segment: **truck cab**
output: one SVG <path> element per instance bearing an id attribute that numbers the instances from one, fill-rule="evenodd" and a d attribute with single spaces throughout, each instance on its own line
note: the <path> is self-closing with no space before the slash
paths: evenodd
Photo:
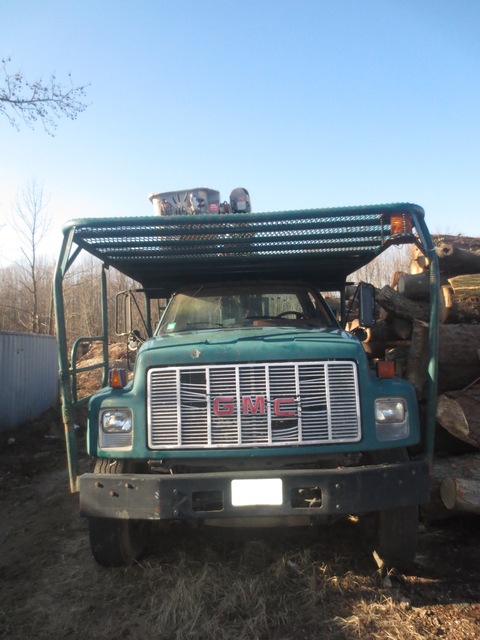
<path id="1" fill-rule="evenodd" d="M 429 500 L 429 467 L 433 450 L 436 344 L 436 290 L 435 255 L 421 207 L 406 204 L 285 212 L 79 220 L 66 224 L 55 286 L 60 368 L 71 488 L 80 492 L 80 513 L 88 519 L 93 557 L 104 567 L 136 561 L 145 551 L 151 523 L 221 524 L 225 526 L 316 525 L 330 518 L 353 515 L 369 523 L 371 546 L 389 567 L 407 568 L 415 555 L 419 505 Z M 361 331 L 348 332 L 345 290 L 348 276 L 394 243 L 415 242 L 431 259 L 430 379 L 427 406 L 420 411 L 413 386 L 397 376 L 385 360 L 369 358 L 361 344 Z M 96 338 L 104 344 L 103 387 L 89 398 L 87 452 L 96 461 L 93 472 L 76 477 L 75 411 L 79 402 L 75 395 L 76 357 L 80 344 L 92 337 L 77 337 L 69 359 L 61 287 L 67 271 L 82 249 L 100 258 L 105 268 L 116 268 L 140 285 L 122 297 L 129 308 L 139 295 L 145 298 L 143 333 L 133 326 L 131 313 L 124 314 L 124 333 L 139 344 L 131 378 L 108 363 L 108 294 L 103 274 L 104 332 Z M 371 286 L 358 288 L 360 330 L 376 320 Z M 151 322 L 150 301 L 161 297 L 169 301 L 156 327 Z M 339 306 L 334 314 L 321 292 L 334 292 Z"/>

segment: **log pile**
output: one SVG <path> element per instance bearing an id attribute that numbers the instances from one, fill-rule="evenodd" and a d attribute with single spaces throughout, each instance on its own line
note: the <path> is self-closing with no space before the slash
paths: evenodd
<path id="1" fill-rule="evenodd" d="M 442 450 L 438 450 L 432 473 L 432 500 L 439 499 L 444 507 L 453 512 L 465 511 L 480 514 L 480 238 L 470 238 L 459 236 L 433 236 L 440 267 L 439 332 L 439 366 L 437 424 L 437 441 Z M 395 361 L 396 373 L 413 383 L 420 403 L 424 399 L 426 390 L 429 323 L 429 283 L 428 262 L 415 246 L 408 272 L 395 273 L 391 283 L 377 292 L 381 330 L 376 328 L 370 332 L 364 345 L 367 352 L 373 357 L 384 357 Z"/>

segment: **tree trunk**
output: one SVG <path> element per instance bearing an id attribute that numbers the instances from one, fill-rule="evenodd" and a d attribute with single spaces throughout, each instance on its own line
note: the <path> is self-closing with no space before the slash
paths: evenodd
<path id="1" fill-rule="evenodd" d="M 452 286 L 448 283 L 441 286 L 439 292 L 439 319 L 441 323 L 457 324 L 475 322 L 480 322 L 480 293 L 456 294 Z M 402 274 L 398 280 L 398 294 L 416 302 L 428 301 L 430 292 L 428 272 L 418 274 Z M 398 298 L 394 299 L 390 292 L 384 292 L 380 297 L 380 301 L 389 307 L 393 313 L 394 308 L 400 309 L 400 305 L 412 314 L 418 309 L 420 313 L 424 313 L 425 309 L 423 305 L 418 308 L 412 306 L 406 307 L 404 301 Z M 389 298 L 386 303 L 384 297 Z"/>
<path id="2" fill-rule="evenodd" d="M 363 341 L 364 343 L 375 342 L 380 342 L 385 344 L 398 341 L 398 337 L 390 323 L 381 320 L 377 322 L 371 327 L 365 328 L 366 337 Z M 347 323 L 347 331 L 351 332 L 360 327 L 360 323 L 358 319 L 355 319 L 351 322 Z"/>
<path id="3" fill-rule="evenodd" d="M 454 294 L 452 289 L 450 288 L 449 299 L 445 307 L 445 316 L 443 322 L 451 324 L 480 323 L 480 293 L 470 294 Z M 446 291 L 444 291 L 444 298 L 445 300 Z M 447 286 L 441 288 L 447 290 Z"/>
<path id="4" fill-rule="evenodd" d="M 432 240 L 435 246 L 439 246 L 445 243 L 450 244 L 454 244 L 458 247 L 462 249 L 475 252 L 480 251 L 480 237 L 471 237 L 459 235 L 455 235 L 432 234 Z"/>
<path id="5" fill-rule="evenodd" d="M 451 481 L 445 482 L 449 478 L 460 478 L 475 482 L 480 482 L 480 453 L 470 453 L 456 456 L 450 456 L 443 458 L 435 458 L 430 475 L 430 492 L 431 502 L 427 509 L 427 515 L 432 518 L 443 518 L 452 515 L 451 511 L 445 504 L 442 494 L 442 486 L 444 482 L 448 486 Z"/>
<path id="6" fill-rule="evenodd" d="M 429 326 L 427 323 L 416 319 L 413 323 L 411 345 L 406 370 L 406 378 L 414 387 L 419 399 L 423 399 L 427 377 Z"/>
<path id="7" fill-rule="evenodd" d="M 410 274 L 420 274 L 424 272 L 428 267 L 429 261 L 419 249 L 415 246 L 413 246 L 412 251 L 412 259 L 410 264 L 409 269 Z"/>
<path id="8" fill-rule="evenodd" d="M 431 474 L 431 484 L 432 488 L 438 488 L 446 477 L 450 476 L 454 476 L 480 480 L 480 451 L 472 453 L 454 456 L 450 456 L 439 458 L 435 458 Z"/>
<path id="9" fill-rule="evenodd" d="M 430 316 L 430 306 L 427 302 L 413 301 L 398 293 L 390 286 L 386 284 L 378 293 L 376 300 L 383 308 L 390 312 L 395 316 L 409 320 L 417 319 L 419 320 L 428 321 Z"/>
<path id="10" fill-rule="evenodd" d="M 462 236 L 440 235 L 432 235 L 433 244 L 437 247 L 444 245 L 454 245 L 456 248 L 468 253 L 480 254 L 480 238 L 475 238 Z M 429 260 L 422 254 L 418 248 L 414 246 L 412 249 L 412 259 L 409 268 L 409 274 L 421 274 L 429 267 Z M 442 249 L 437 252 L 440 264 L 440 270 L 443 271 L 442 264 L 449 257 L 446 255 L 442 255 Z M 479 273 L 476 270 L 468 273 Z M 465 270 L 461 273 L 467 273 Z"/>
<path id="11" fill-rule="evenodd" d="M 391 321 L 391 325 L 394 332 L 399 339 L 407 340 L 411 338 L 412 332 L 412 322 L 403 318 L 394 317 Z"/>
<path id="12" fill-rule="evenodd" d="M 480 294 L 480 274 L 468 274 L 448 278 L 448 281 L 456 295 Z"/>
<path id="13" fill-rule="evenodd" d="M 442 481 L 440 488 L 440 495 L 443 502 L 447 509 L 456 511 L 480 514 L 480 479 L 471 479 L 449 476 Z"/>
<path id="14" fill-rule="evenodd" d="M 404 341 L 399 341 L 398 337 L 390 323 L 385 321 L 378 321 L 374 326 L 365 329 L 366 338 L 362 342 L 365 351 L 371 358 L 384 358 L 386 349 L 404 345 Z M 347 323 L 347 331 L 352 332 L 360 326 L 359 320 L 354 318 L 353 322 Z"/>
<path id="15" fill-rule="evenodd" d="M 442 393 L 464 389 L 480 376 L 480 361 L 479 357 L 480 341 L 480 325 L 440 325 L 439 329 L 438 392 Z M 412 334 L 410 352 L 407 367 L 407 379 L 412 383 L 416 390 L 419 398 L 423 398 L 427 376 L 429 327 L 428 323 L 418 320 L 414 320 Z"/>
<path id="16" fill-rule="evenodd" d="M 466 274 L 476 274 L 480 273 L 480 254 L 472 251 L 463 249 L 452 243 L 443 243 L 436 247 L 436 251 L 439 261 L 440 271 L 451 276 L 456 276 Z"/>
<path id="17" fill-rule="evenodd" d="M 438 398 L 437 413 L 437 420 L 440 425 L 455 437 L 476 447 L 480 447 L 480 388 L 472 388 L 465 391 L 450 392 L 442 395 Z"/>
<path id="18" fill-rule="evenodd" d="M 439 363 L 438 392 L 443 393 L 450 391 L 455 391 L 463 389 L 480 377 L 480 361 L 478 351 L 480 347 L 480 325 L 473 325 L 463 324 L 459 325 L 445 324 L 439 326 Z"/>
<path id="19" fill-rule="evenodd" d="M 430 279 L 428 271 L 416 274 L 403 274 L 398 277 L 397 288 L 398 293 L 412 300 L 428 300 L 430 293 Z"/>
<path id="20" fill-rule="evenodd" d="M 391 286 L 394 290 L 398 290 L 398 283 L 400 279 L 405 273 L 402 271 L 397 271 L 393 274 L 391 282 Z"/>

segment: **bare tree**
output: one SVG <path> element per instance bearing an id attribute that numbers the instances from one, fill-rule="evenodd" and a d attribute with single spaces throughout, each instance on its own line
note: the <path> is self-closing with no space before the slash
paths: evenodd
<path id="1" fill-rule="evenodd" d="M 56 77 L 53 73 L 47 82 L 40 79 L 31 82 L 26 79 L 22 71 L 10 72 L 8 68 L 11 58 L 2 59 L 3 81 L 0 91 L 0 114 L 5 115 L 12 125 L 19 131 L 19 119 L 32 129 L 39 120 L 48 134 L 53 136 L 57 125 L 57 120 L 64 116 L 73 120 L 88 107 L 82 100 L 86 94 L 87 85 L 74 86 L 69 73 L 69 84 L 65 85 L 57 81 Z"/>
<path id="2" fill-rule="evenodd" d="M 356 272 L 350 275 L 350 279 L 357 282 L 362 281 L 368 282 L 380 288 L 387 284 L 391 284 L 392 275 L 397 271 L 407 271 L 411 260 L 411 245 L 401 245 L 399 246 L 391 246 L 383 253 L 372 262 Z"/>
<path id="3" fill-rule="evenodd" d="M 22 270 L 21 283 L 23 287 L 22 297 L 25 298 L 24 305 L 28 305 L 30 312 L 30 318 L 28 323 L 24 323 L 26 328 L 35 333 L 42 333 L 43 328 L 39 316 L 39 296 L 40 286 L 45 274 L 44 269 L 40 268 L 38 251 L 39 245 L 48 231 L 51 221 L 48 215 L 47 208 L 48 203 L 44 200 L 43 189 L 35 180 L 31 180 L 27 187 L 18 194 L 14 206 L 14 215 L 12 225 L 19 240 L 19 247 L 24 259 L 23 263 L 18 265 Z"/>
<path id="4" fill-rule="evenodd" d="M 12 264 L 0 270 L 0 331 L 12 331 L 19 332 L 32 330 L 32 295 L 25 264 Z M 37 323 L 40 333 L 52 333 L 51 318 L 52 288 L 51 283 L 53 278 L 54 260 L 41 255 L 36 272 L 41 274 L 37 287 Z"/>

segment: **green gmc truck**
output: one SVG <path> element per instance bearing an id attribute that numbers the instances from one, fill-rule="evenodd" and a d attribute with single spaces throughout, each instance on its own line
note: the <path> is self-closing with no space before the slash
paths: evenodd
<path id="1" fill-rule="evenodd" d="M 64 421 L 71 491 L 79 491 L 81 515 L 88 518 L 92 554 L 100 565 L 113 566 L 134 562 L 146 551 L 151 525 L 156 522 L 214 523 L 229 526 L 284 526 L 319 523 L 331 517 L 355 515 L 368 524 L 370 546 L 388 566 L 404 569 L 412 564 L 416 548 L 419 506 L 429 500 L 429 475 L 434 443 L 438 332 L 438 263 L 421 207 L 409 203 L 262 213 L 223 213 L 216 200 L 212 206 L 146 217 L 77 219 L 66 224 L 54 287 Z M 395 375 L 388 360 L 368 358 L 362 345 L 364 330 L 375 322 L 374 288 L 360 283 L 356 292 L 360 327 L 352 333 L 346 330 L 349 308 L 344 295 L 348 277 L 394 244 L 414 243 L 429 258 L 431 304 L 427 401 L 420 408 L 412 385 Z M 63 283 L 71 266 L 83 251 L 96 256 L 102 263 L 102 334 L 95 336 L 67 336 Z M 87 453 L 96 460 L 94 471 L 78 476 L 75 413 L 86 398 L 78 399 L 77 378 L 85 369 L 79 362 L 82 346 L 97 341 L 103 345 L 102 388 L 88 398 Z M 108 312 L 110 305 L 105 271 L 115 269 L 135 281 L 135 288 L 117 296 L 118 330 L 137 348 L 133 376 L 108 364 Z M 153 322 L 152 303 L 160 299 L 167 303 L 158 323 Z M 142 326 L 135 326 L 133 309 L 142 297 Z M 325 298 L 337 301 L 334 313 Z"/>

